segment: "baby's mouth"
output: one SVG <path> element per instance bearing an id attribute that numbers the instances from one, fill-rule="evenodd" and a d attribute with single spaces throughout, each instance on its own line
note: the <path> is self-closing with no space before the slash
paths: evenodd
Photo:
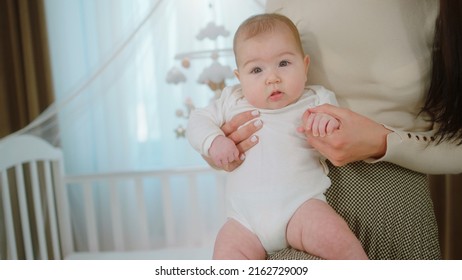
<path id="1" fill-rule="evenodd" d="M 272 101 L 277 101 L 281 99 L 283 95 L 283 92 L 279 91 L 273 91 L 270 96 L 269 99 Z"/>

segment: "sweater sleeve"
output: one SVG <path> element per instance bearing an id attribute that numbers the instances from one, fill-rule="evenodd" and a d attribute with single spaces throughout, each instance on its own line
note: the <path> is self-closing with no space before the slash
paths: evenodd
<path id="1" fill-rule="evenodd" d="M 366 162 L 375 163 L 373 162 L 385 161 L 393 163 L 421 173 L 430 174 L 455 174 L 462 173 L 462 145 L 457 145 L 457 143 L 445 141 L 438 143 L 434 136 L 435 131 L 421 132 L 410 132 L 402 131 L 386 126 L 385 127 L 393 131 L 387 137 L 387 150 L 385 154 L 382 158 L 375 160 L 366 160 Z"/>
<path id="2" fill-rule="evenodd" d="M 219 99 L 212 102 L 207 106 L 203 108 L 198 108 L 191 112 L 186 131 L 186 136 L 192 147 L 202 155 L 209 156 L 208 151 L 214 139 L 218 136 L 224 134 L 221 128 L 225 121 L 225 107 L 233 91 L 233 87 L 226 87 L 223 91 Z"/>

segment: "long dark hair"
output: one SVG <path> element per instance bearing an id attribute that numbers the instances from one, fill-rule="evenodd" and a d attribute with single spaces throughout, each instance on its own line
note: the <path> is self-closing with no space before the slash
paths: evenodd
<path id="1" fill-rule="evenodd" d="M 461 0 L 440 0 L 440 11 L 436 23 L 433 54 L 431 82 L 424 106 L 422 111 L 427 113 L 431 116 L 433 121 L 439 126 L 436 135 L 439 144 L 442 141 L 452 141 L 460 145 L 462 144 L 462 5 Z"/>

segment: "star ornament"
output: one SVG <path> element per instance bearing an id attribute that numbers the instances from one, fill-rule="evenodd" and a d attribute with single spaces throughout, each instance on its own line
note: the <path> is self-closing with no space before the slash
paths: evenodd
<path id="1" fill-rule="evenodd" d="M 186 136 L 186 129 L 182 127 L 184 126 L 179 125 L 174 131 L 176 135 L 176 138 L 185 138 Z"/>

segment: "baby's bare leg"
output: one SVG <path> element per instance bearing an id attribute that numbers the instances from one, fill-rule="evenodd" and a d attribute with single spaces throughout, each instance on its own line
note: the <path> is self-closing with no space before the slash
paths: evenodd
<path id="1" fill-rule="evenodd" d="M 290 245 L 295 249 L 302 250 L 325 259 L 366 259 L 368 258 L 359 241 L 342 218 L 326 203 L 317 199 L 310 199 L 303 204 L 296 212 L 289 222 L 287 229 L 287 238 Z"/>
<path id="2" fill-rule="evenodd" d="M 234 219 L 229 219 L 220 230 L 217 236 L 214 249 L 213 259 L 226 259 L 239 260 L 252 259 L 256 260 L 261 259 L 261 260 L 266 259 L 266 252 L 263 247 L 257 236 Z"/>

